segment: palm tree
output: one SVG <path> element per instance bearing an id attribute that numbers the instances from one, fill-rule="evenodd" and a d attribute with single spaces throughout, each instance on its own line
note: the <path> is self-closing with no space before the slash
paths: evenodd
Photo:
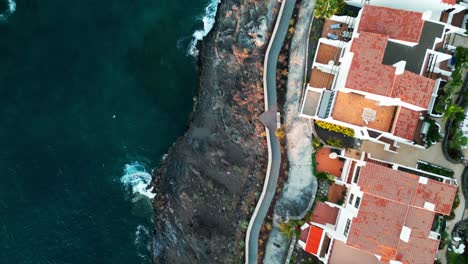
<path id="1" fill-rule="evenodd" d="M 452 119 L 461 115 L 459 114 L 464 114 L 464 108 L 461 107 L 453 104 L 452 104 L 447 107 L 447 108 L 444 112 L 444 114 L 443 118 L 446 119 Z"/>
<path id="2" fill-rule="evenodd" d="M 279 228 L 280 230 L 286 237 L 291 238 L 293 237 L 296 231 L 296 223 L 293 221 L 287 221 L 289 222 L 284 222 L 280 223 Z"/>
<path id="3" fill-rule="evenodd" d="M 448 143 L 449 143 L 449 147 L 453 149 L 460 150 L 462 149 L 462 147 L 468 146 L 468 139 L 460 129 L 457 129 Z"/>
<path id="4" fill-rule="evenodd" d="M 344 8 L 346 4 L 345 4 L 343 0 L 317 0 L 315 7 L 314 14 L 315 18 L 329 18 L 335 14 L 341 12 Z"/>

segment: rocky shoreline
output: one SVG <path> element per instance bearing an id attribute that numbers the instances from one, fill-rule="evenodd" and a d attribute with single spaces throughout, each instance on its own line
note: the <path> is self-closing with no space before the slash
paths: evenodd
<path id="1" fill-rule="evenodd" d="M 154 172 L 152 184 L 157 195 L 153 202 L 155 227 L 152 251 L 154 263 L 238 263 L 244 259 L 245 233 L 249 220 L 261 191 L 267 163 L 267 151 L 264 128 L 258 119 L 264 108 L 263 87 L 262 76 L 264 55 L 271 30 L 274 14 L 278 7 L 278 1 L 223 0 L 219 5 L 215 24 L 212 30 L 200 44 L 199 61 L 199 88 L 198 95 L 194 100 L 194 107 L 190 124 L 186 132 L 170 149 L 166 158 Z"/>

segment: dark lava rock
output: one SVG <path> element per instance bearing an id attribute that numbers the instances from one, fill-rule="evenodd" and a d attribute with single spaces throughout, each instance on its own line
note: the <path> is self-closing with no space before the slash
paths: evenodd
<path id="1" fill-rule="evenodd" d="M 244 252 L 245 229 L 255 205 L 263 183 L 267 162 L 267 152 L 266 141 L 262 133 L 265 129 L 257 118 L 264 110 L 262 75 L 264 54 L 272 25 L 259 18 L 266 15 L 269 7 L 274 7 L 275 0 L 263 1 L 239 0 L 223 0 L 218 10 L 216 25 L 211 32 L 202 42 L 199 57 L 200 85 L 190 125 L 186 133 L 171 147 L 165 160 L 154 173 L 153 182 L 157 196 L 153 202 L 155 226 L 153 244 L 153 259 L 155 263 L 238 263 L 242 261 Z"/>

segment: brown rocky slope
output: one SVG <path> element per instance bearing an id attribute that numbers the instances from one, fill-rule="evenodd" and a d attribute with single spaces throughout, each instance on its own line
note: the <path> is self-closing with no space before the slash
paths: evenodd
<path id="1" fill-rule="evenodd" d="M 155 227 L 153 245 L 153 259 L 155 263 L 238 263 L 243 259 L 245 234 L 247 225 L 261 191 L 267 163 L 267 150 L 263 126 L 258 119 L 264 108 L 262 77 L 264 54 L 272 23 L 271 17 L 278 7 L 275 0 L 252 1 L 248 0 L 223 0 L 218 9 L 217 20 L 214 28 L 201 44 L 199 57 L 200 85 L 198 97 L 195 101 L 192 120 L 186 133 L 171 148 L 165 160 L 154 173 L 153 182 L 157 196 L 153 202 Z"/>

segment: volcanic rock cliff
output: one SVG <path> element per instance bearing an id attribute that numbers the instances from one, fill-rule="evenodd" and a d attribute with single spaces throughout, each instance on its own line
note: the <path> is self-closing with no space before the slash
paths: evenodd
<path id="1" fill-rule="evenodd" d="M 246 228 L 261 191 L 267 163 L 267 149 L 263 126 L 257 118 L 264 111 L 263 84 L 262 80 L 264 55 L 275 15 L 280 3 L 274 0 L 255 1 L 251 0 L 224 0 L 219 4 L 215 27 L 200 45 L 199 64 L 200 79 L 198 96 L 194 100 L 194 108 L 190 125 L 184 136 L 178 139 L 170 149 L 166 158 L 154 173 L 152 184 L 157 194 L 153 204 L 155 227 L 153 245 L 153 259 L 155 263 L 239 263 L 244 257 L 244 244 Z"/>

